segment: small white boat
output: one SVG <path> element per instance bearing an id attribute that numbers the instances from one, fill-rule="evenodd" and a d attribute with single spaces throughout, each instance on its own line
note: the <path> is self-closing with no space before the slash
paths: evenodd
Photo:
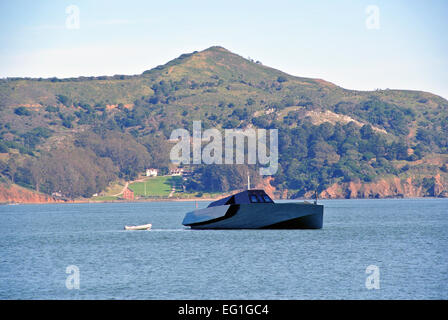
<path id="1" fill-rule="evenodd" d="M 132 226 L 125 226 L 124 229 L 127 230 L 150 230 L 152 226 L 152 224 L 144 224 L 146 225 Z"/>

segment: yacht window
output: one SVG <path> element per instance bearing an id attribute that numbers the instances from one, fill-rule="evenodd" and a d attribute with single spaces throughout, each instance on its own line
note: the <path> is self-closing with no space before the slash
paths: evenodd
<path id="1" fill-rule="evenodd" d="M 263 197 L 264 202 L 267 202 L 272 203 L 273 202 L 268 195 L 264 194 Z"/>
<path id="2" fill-rule="evenodd" d="M 259 201 L 256 195 L 252 194 L 251 196 L 250 194 L 250 200 L 252 203 L 259 202 Z"/>

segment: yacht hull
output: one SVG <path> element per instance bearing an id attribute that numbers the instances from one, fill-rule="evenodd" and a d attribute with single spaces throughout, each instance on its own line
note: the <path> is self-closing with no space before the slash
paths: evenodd
<path id="1" fill-rule="evenodd" d="M 187 213 L 183 221 L 183 225 L 189 226 L 193 229 L 320 229 L 323 225 L 323 205 L 319 205 L 308 203 L 259 203 L 261 204 L 254 203 L 250 204 L 239 204 L 223 205 L 196 210 Z"/>

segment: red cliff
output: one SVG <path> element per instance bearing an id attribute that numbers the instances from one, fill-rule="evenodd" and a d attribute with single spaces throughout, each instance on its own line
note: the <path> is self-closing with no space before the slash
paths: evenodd
<path id="1" fill-rule="evenodd" d="M 50 203 L 59 202 L 61 201 L 56 201 L 50 196 L 33 191 L 16 185 L 12 185 L 0 184 L 0 202 L 3 203 Z"/>

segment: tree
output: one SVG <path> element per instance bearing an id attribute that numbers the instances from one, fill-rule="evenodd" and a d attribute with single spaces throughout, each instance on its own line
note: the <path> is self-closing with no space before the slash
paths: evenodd
<path id="1" fill-rule="evenodd" d="M 14 108 L 14 112 L 16 115 L 23 116 L 29 116 L 31 115 L 31 111 L 29 111 L 26 107 L 22 106 L 20 107 L 19 107 L 15 109 Z"/>
<path id="2" fill-rule="evenodd" d="M 59 107 L 51 106 L 47 106 L 45 109 L 46 111 L 51 113 L 55 113 L 60 111 L 60 108 Z"/>
<path id="3" fill-rule="evenodd" d="M 7 145 L 2 141 L 0 141 L 0 153 L 8 153 L 9 151 L 9 149 Z"/>
<path id="4" fill-rule="evenodd" d="M 243 120 L 247 119 L 248 116 L 248 112 L 246 108 L 242 109 L 241 108 L 237 108 L 233 111 L 232 115 L 238 117 L 238 119 Z"/>
<path id="5" fill-rule="evenodd" d="M 14 155 L 10 155 L 12 156 L 8 159 L 7 166 L 7 172 L 6 172 L 10 179 L 12 183 L 15 183 L 15 176 L 18 168 L 17 159 L 18 161 L 18 157 L 15 153 Z"/>
<path id="6" fill-rule="evenodd" d="M 360 131 L 362 139 L 370 139 L 374 134 L 374 132 L 370 124 L 367 124 L 363 126 Z"/>
<path id="7" fill-rule="evenodd" d="M 335 163 L 339 161 L 340 157 L 336 152 L 333 146 L 330 145 L 324 141 L 320 140 L 312 145 L 310 152 L 311 158 L 312 156 L 311 163 L 312 165 L 318 168 L 322 168 L 323 166 Z"/>
<path id="8" fill-rule="evenodd" d="M 72 101 L 71 103 L 70 97 L 69 99 L 67 96 L 63 95 L 56 95 L 56 97 L 57 101 L 66 106 L 67 107 L 71 106 Z"/>
<path id="9" fill-rule="evenodd" d="M 247 105 L 249 106 L 254 104 L 255 102 L 255 100 L 251 98 L 248 98 L 246 102 Z"/>
<path id="10" fill-rule="evenodd" d="M 277 81 L 281 83 L 284 82 L 288 81 L 286 77 L 282 75 L 280 76 L 278 76 Z"/>
<path id="11" fill-rule="evenodd" d="M 110 159 L 97 157 L 92 151 L 76 147 L 72 148 L 59 148 L 43 154 L 40 159 L 33 161 L 31 169 L 31 175 L 35 188 L 49 194 L 60 191 L 63 195 L 70 198 L 87 197 L 104 189 L 109 183 L 117 178 L 117 169 Z"/>

